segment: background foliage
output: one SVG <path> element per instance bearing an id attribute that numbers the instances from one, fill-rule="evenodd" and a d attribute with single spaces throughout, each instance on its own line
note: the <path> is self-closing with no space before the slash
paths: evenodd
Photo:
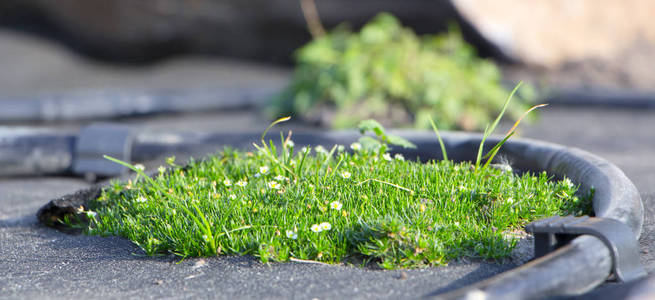
<path id="1" fill-rule="evenodd" d="M 440 128 L 449 129 L 480 130 L 489 122 L 502 106 L 509 92 L 501 84 L 501 73 L 493 62 L 477 57 L 474 49 L 463 40 L 458 29 L 452 28 L 447 34 L 418 36 L 409 28 L 404 28 L 394 16 L 383 12 L 356 33 L 341 25 L 328 34 L 314 40 L 298 50 L 295 55 L 297 66 L 291 83 L 272 103 L 268 111 L 274 116 L 293 114 L 306 120 L 336 128 L 353 128 L 361 119 L 374 118 L 381 121 L 384 125 L 400 127 L 430 128 L 428 116 L 432 116 Z M 522 90 L 514 105 L 506 113 L 515 118 L 525 111 L 533 93 L 531 87 Z"/>

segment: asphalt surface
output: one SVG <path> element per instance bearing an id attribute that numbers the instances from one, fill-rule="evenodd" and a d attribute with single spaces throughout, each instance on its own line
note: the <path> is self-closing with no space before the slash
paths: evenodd
<path id="1" fill-rule="evenodd" d="M 37 209 L 51 199 L 88 186 L 82 179 L 62 177 L 18 178 L 0 178 L 0 298 L 70 298 L 77 297 L 100 298 L 224 298 L 319 299 L 348 298 L 371 299 L 424 297 L 467 285 L 514 267 L 522 261 L 520 257 L 500 263 L 469 261 L 455 262 L 446 268 L 394 271 L 365 269 L 353 266 L 330 266 L 300 263 L 277 263 L 266 265 L 251 257 L 220 257 L 180 261 L 173 257 L 144 257 L 139 249 L 122 238 L 69 235 L 38 225 L 35 215 Z M 33 50 L 30 43 L 41 43 L 0 32 L 0 67 L 12 71 L 28 65 L 18 80 L 6 72 L 0 76 L 0 92 L 9 95 L 29 95 L 34 92 L 63 91 L 74 89 L 165 87 L 170 85 L 195 88 L 230 82 L 261 84 L 284 82 L 287 72 L 229 61 L 202 61 L 186 59 L 146 69 L 114 69 L 65 54 L 55 46 L 45 45 L 47 51 Z M 655 271 L 655 146 L 655 110 L 644 110 L 554 105 L 541 111 L 541 119 L 522 127 L 521 136 L 553 142 L 590 151 L 619 166 L 635 184 L 641 193 L 645 208 L 644 230 L 640 240 L 641 260 L 651 277 Z M 258 114 L 248 110 L 132 118 L 113 120 L 149 130 L 228 132 L 261 131 L 268 122 Z M 590 299 L 610 299 L 635 293 L 643 284 L 622 285 L 609 283 L 584 296 Z M 84 122 L 53 124 L 25 124 L 32 126 L 45 126 L 74 131 Z M 39 65 L 46 71 L 38 72 L 39 62 L 50 62 Z M 205 67 L 208 73 L 196 71 Z M 185 153 L 196 156 L 204 153 Z M 2 42 L 8 39 L 12 46 Z"/>

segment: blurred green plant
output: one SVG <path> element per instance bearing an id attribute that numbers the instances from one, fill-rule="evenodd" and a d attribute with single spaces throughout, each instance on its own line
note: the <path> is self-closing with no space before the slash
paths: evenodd
<path id="1" fill-rule="evenodd" d="M 472 47 L 464 41 L 458 29 L 452 26 L 447 34 L 418 36 L 410 29 L 403 27 L 395 17 L 387 13 L 381 13 L 363 27 L 359 33 L 354 33 L 345 25 L 341 25 L 325 35 L 318 37 L 295 52 L 297 65 L 290 85 L 271 102 L 267 112 L 274 117 L 292 114 L 308 121 L 335 128 L 354 128 L 361 119 L 375 118 L 387 126 L 423 128 L 431 128 L 429 117 L 434 117 L 439 128 L 448 129 L 480 130 L 497 115 L 509 92 L 501 84 L 501 74 L 497 66 L 491 61 L 479 58 Z M 524 86 L 513 107 L 506 112 L 512 119 L 520 116 L 534 97 L 534 89 Z"/>

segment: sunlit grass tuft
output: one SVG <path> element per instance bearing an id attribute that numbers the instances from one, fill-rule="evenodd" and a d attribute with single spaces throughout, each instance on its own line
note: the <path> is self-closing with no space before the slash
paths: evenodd
<path id="1" fill-rule="evenodd" d="M 533 220 L 554 215 L 585 213 L 586 202 L 574 194 L 577 188 L 568 180 L 554 181 L 545 173 L 520 175 L 495 168 L 475 168 L 475 164 L 454 162 L 446 160 L 423 163 L 388 154 L 388 144 L 352 144 L 350 153 L 343 146 L 306 148 L 297 151 L 292 140 L 283 137 L 280 146 L 262 141 L 252 152 L 227 149 L 202 161 L 193 161 L 186 167 L 177 166 L 171 158 L 167 172 L 161 170 L 152 177 L 145 176 L 143 169 L 112 159 L 129 167 L 139 174 L 137 180 L 126 183 L 115 182 L 105 189 L 99 198 L 91 201 L 87 215 L 91 221 L 86 231 L 90 234 L 122 236 L 133 241 L 149 255 L 173 254 L 185 257 L 229 254 L 258 256 L 262 261 L 315 261 L 333 263 L 361 260 L 375 262 L 385 268 L 437 266 L 459 257 L 497 259 L 508 257 L 517 241 L 507 234 Z M 382 130 L 378 136 L 394 140 Z"/>

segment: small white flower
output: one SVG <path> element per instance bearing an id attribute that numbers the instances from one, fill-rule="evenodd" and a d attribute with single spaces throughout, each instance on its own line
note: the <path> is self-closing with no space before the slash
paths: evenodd
<path id="1" fill-rule="evenodd" d="M 319 145 L 314 148 L 314 150 L 318 153 L 328 154 L 327 153 L 327 151 L 323 146 Z"/>
<path id="2" fill-rule="evenodd" d="M 134 167 L 137 171 L 142 172 L 145 170 L 145 166 L 142 164 L 135 164 Z"/>
<path id="3" fill-rule="evenodd" d="M 236 198 L 238 197 L 234 194 L 232 194 L 228 197 L 232 200 L 238 199 Z"/>
<path id="4" fill-rule="evenodd" d="M 87 211 L 86 214 L 87 217 L 90 218 L 95 218 L 97 214 L 96 212 L 92 211 Z"/>
<path id="5" fill-rule="evenodd" d="M 360 143 L 355 142 L 350 145 L 350 148 L 355 151 L 357 151 L 361 150 L 362 147 Z"/>
<path id="6" fill-rule="evenodd" d="M 240 187 L 243 187 L 247 186 L 247 181 L 243 180 L 241 180 L 237 182 L 236 181 L 236 185 Z"/>
<path id="7" fill-rule="evenodd" d="M 346 148 L 342 145 L 338 145 L 337 147 L 337 151 L 339 152 L 343 152 L 345 149 Z"/>
<path id="8" fill-rule="evenodd" d="M 296 231 L 288 230 L 286 230 L 286 234 L 287 238 L 291 239 L 296 240 L 298 236 Z"/>
<path id="9" fill-rule="evenodd" d="M 259 169 L 259 173 L 264 175 L 269 173 L 269 167 L 267 166 L 261 166 Z"/>
<path id="10" fill-rule="evenodd" d="M 203 240 L 208 241 L 208 236 L 206 235 L 202 235 Z"/>
<path id="11" fill-rule="evenodd" d="M 387 161 L 391 161 L 392 159 L 390 154 L 388 153 L 384 153 L 382 157 L 383 157 L 383 159 Z"/>
<path id="12" fill-rule="evenodd" d="M 313 224 L 311 227 L 311 231 L 317 233 L 321 232 L 322 230 L 321 226 L 318 224 Z"/>
<path id="13" fill-rule="evenodd" d="M 301 150 L 302 153 L 310 154 L 308 153 L 312 150 L 310 148 L 305 146 L 305 148 L 304 146 Z"/>
<path id="14" fill-rule="evenodd" d="M 161 174 L 163 174 L 165 171 L 167 169 L 163 166 L 159 166 L 158 168 L 158 172 Z"/>
<path id="15" fill-rule="evenodd" d="M 141 203 L 143 203 L 147 201 L 147 199 L 145 197 L 141 196 L 140 196 L 134 201 Z"/>
<path id="16" fill-rule="evenodd" d="M 295 143 L 291 140 L 289 140 L 285 143 L 286 147 L 291 147 L 291 148 L 295 146 Z"/>
<path id="17" fill-rule="evenodd" d="M 334 201 L 330 203 L 330 207 L 333 209 L 337 210 L 341 210 L 342 206 L 342 203 L 341 203 L 337 201 Z"/>
<path id="18" fill-rule="evenodd" d="M 515 202 L 514 201 L 513 198 L 509 197 L 511 198 L 506 199 L 507 202 L 511 204 Z"/>
<path id="19" fill-rule="evenodd" d="M 280 175 L 278 175 L 274 177 L 275 180 L 280 181 L 287 181 L 288 179 L 287 177 Z"/>
<path id="20" fill-rule="evenodd" d="M 405 159 L 403 155 L 399 153 L 395 154 L 394 157 L 395 159 L 400 161 L 404 161 Z"/>
<path id="21" fill-rule="evenodd" d="M 327 222 L 324 222 L 319 225 L 322 232 L 323 231 L 329 231 L 331 228 L 331 224 Z"/>
<path id="22" fill-rule="evenodd" d="M 229 187 L 230 186 L 232 185 L 232 181 L 229 179 L 225 179 L 223 182 L 224 185 Z"/>
<path id="23" fill-rule="evenodd" d="M 563 182 L 565 186 L 569 187 L 567 188 L 572 188 L 574 185 L 570 179 L 568 178 L 564 178 Z"/>
<path id="24" fill-rule="evenodd" d="M 274 181 L 269 181 L 268 183 L 268 187 L 272 189 L 276 189 L 276 190 L 281 188 L 281 186 L 278 182 Z"/>
<path id="25" fill-rule="evenodd" d="M 347 179 L 351 177 L 351 173 L 347 171 L 345 171 L 341 173 L 341 176 L 345 179 Z"/>

